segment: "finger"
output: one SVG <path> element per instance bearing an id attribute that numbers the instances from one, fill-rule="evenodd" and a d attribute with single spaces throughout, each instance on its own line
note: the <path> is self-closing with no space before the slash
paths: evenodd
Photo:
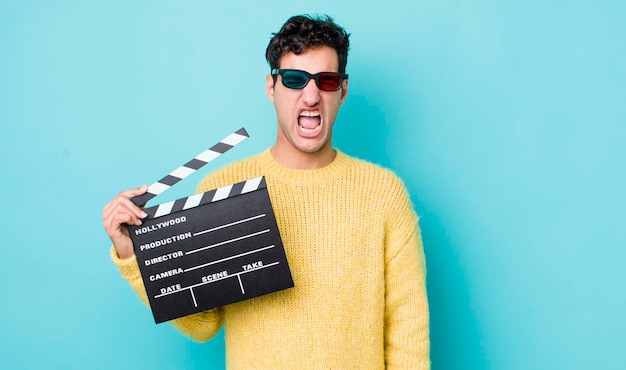
<path id="1" fill-rule="evenodd" d="M 103 213 L 103 223 L 108 232 L 112 233 L 121 227 L 122 224 L 137 225 L 141 225 L 141 219 L 147 217 L 147 214 L 141 209 L 135 205 L 129 200 L 125 198 L 117 197 L 112 206 L 106 209 Z"/>
<path id="2" fill-rule="evenodd" d="M 146 193 L 148 189 L 148 185 L 144 184 L 142 186 L 120 192 L 111 202 L 107 203 L 104 207 L 103 212 L 105 212 L 116 205 L 119 201 L 119 200 L 123 198 L 128 199 Z"/>
<path id="3" fill-rule="evenodd" d="M 104 227 L 112 241 L 116 244 L 119 240 L 123 239 L 127 236 L 124 230 L 127 228 L 121 226 L 121 223 L 124 223 L 129 220 L 129 217 L 119 216 L 119 217 L 113 218 L 109 220 L 105 223 Z"/>
<path id="4" fill-rule="evenodd" d="M 130 198 L 141 195 L 147 192 L 149 186 L 145 184 L 139 187 L 127 190 L 120 192 L 119 196 L 122 196 L 126 198 Z"/>
<path id="5" fill-rule="evenodd" d="M 116 205 L 110 209 L 110 213 L 116 213 L 118 212 L 129 213 L 135 216 L 134 217 L 142 219 L 147 217 L 147 213 L 141 208 L 136 205 L 128 198 L 118 197 L 116 201 Z"/>
<path id="6" fill-rule="evenodd" d="M 119 240 L 124 240 L 128 238 L 128 234 L 127 229 L 125 225 L 133 224 L 138 226 L 141 224 L 141 220 L 135 217 L 129 213 L 117 213 L 112 215 L 103 221 L 103 225 L 107 233 L 113 242 L 117 244 Z"/>
<path id="7" fill-rule="evenodd" d="M 110 203 L 104 206 L 103 213 L 103 219 L 109 217 L 113 213 L 129 211 L 139 218 L 144 218 L 148 215 L 143 210 L 143 209 L 137 206 L 127 197 L 124 195 L 128 195 L 129 193 L 123 192 L 117 195 Z"/>

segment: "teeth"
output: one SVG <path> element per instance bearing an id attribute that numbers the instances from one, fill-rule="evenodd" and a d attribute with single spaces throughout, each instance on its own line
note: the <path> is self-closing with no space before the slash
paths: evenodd
<path id="1" fill-rule="evenodd" d="M 311 117 L 316 117 L 320 116 L 320 113 L 317 111 L 304 111 L 300 113 L 300 116 Z"/>
<path id="2" fill-rule="evenodd" d="M 319 126 L 313 129 L 309 129 L 299 126 L 299 128 L 304 134 L 311 135 L 318 133 L 320 130 L 321 132 L 321 126 Z"/>
<path id="3" fill-rule="evenodd" d="M 302 111 L 299 116 L 302 117 L 313 118 L 317 118 L 321 121 L 315 127 L 311 128 L 304 127 L 298 124 L 298 128 L 302 134 L 308 137 L 313 137 L 319 134 L 322 128 L 320 111 L 316 110 L 311 110 L 309 111 Z M 310 121 L 309 124 L 313 124 Z"/>

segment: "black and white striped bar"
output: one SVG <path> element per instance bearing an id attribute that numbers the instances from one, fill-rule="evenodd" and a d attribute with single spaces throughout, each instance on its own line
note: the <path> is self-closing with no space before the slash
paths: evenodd
<path id="1" fill-rule="evenodd" d="M 229 185 L 202 193 L 196 194 L 189 197 L 176 200 L 164 203 L 156 206 L 143 209 L 148 215 L 147 219 L 165 216 L 180 211 L 190 209 L 205 204 L 220 201 L 234 196 L 251 192 L 262 188 L 266 188 L 266 183 L 263 176 L 238 183 Z"/>
<path id="2" fill-rule="evenodd" d="M 136 206 L 143 206 L 150 200 L 210 162 L 249 137 L 245 127 L 231 134 L 223 139 L 212 147 L 199 154 L 193 159 L 173 171 L 162 179 L 149 186 L 148 191 L 144 194 L 130 199 Z"/>

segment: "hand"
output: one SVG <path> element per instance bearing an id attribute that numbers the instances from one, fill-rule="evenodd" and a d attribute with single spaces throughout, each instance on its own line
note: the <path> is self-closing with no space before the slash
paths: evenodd
<path id="1" fill-rule="evenodd" d="M 118 194 L 115 198 L 104 207 L 102 218 L 104 227 L 114 246 L 118 255 L 122 259 L 126 259 L 132 257 L 134 253 L 132 242 L 129 236 L 126 224 L 140 226 L 142 223 L 141 219 L 145 218 L 147 215 L 143 210 L 130 201 L 130 198 L 146 193 L 148 189 L 147 184 L 140 187 L 123 191 Z"/>

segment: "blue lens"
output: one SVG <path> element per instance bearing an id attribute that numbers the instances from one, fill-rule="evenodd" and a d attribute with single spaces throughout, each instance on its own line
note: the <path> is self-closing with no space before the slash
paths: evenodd
<path id="1" fill-rule="evenodd" d="M 291 88 L 298 89 L 303 87 L 308 83 L 309 77 L 305 72 L 301 71 L 297 71 L 284 71 L 282 74 L 282 79 L 283 83 L 286 87 Z"/>

